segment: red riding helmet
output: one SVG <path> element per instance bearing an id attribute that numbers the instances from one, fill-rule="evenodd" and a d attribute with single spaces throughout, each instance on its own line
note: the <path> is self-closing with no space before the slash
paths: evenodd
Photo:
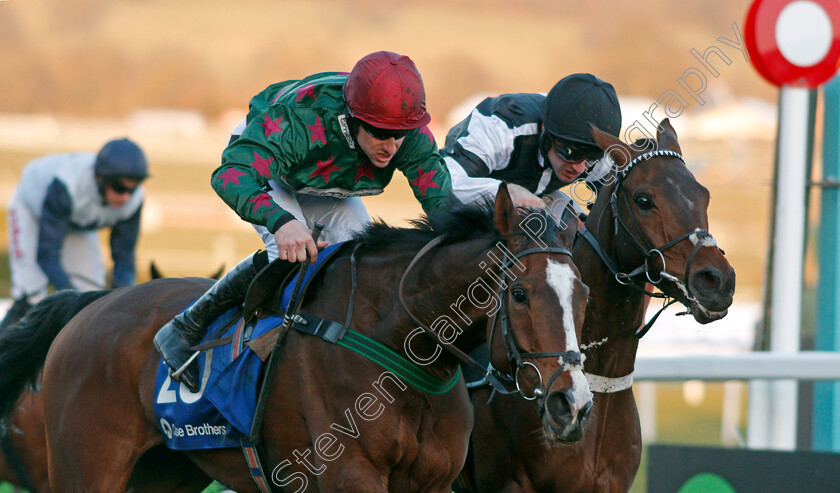
<path id="1" fill-rule="evenodd" d="M 359 60 L 350 73 L 344 88 L 344 96 L 351 115 L 377 128 L 398 130 L 419 128 L 428 124 L 431 118 L 426 109 L 424 88 L 422 79 L 413 62 L 409 57 L 386 51 L 379 51 L 368 55 Z"/>

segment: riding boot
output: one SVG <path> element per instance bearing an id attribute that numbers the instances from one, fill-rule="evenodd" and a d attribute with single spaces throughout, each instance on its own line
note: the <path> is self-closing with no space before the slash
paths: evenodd
<path id="1" fill-rule="evenodd" d="M 9 325 L 12 325 L 18 322 L 29 310 L 32 306 L 25 297 L 24 298 L 16 299 L 7 312 L 0 325 L 0 329 L 2 329 Z"/>
<path id="2" fill-rule="evenodd" d="M 154 337 L 154 345 L 161 354 L 165 362 L 170 368 L 170 377 L 175 381 L 183 382 L 193 393 L 199 391 L 199 368 L 195 361 L 183 368 L 193 353 L 189 349 L 199 342 L 206 332 L 208 325 L 225 312 L 242 303 L 249 285 L 259 270 L 267 264 L 267 255 L 263 250 L 245 259 L 219 280 L 191 306 L 162 327 Z"/>

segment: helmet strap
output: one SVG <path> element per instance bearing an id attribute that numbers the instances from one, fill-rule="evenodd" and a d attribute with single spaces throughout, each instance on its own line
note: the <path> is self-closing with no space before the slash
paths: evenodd
<path id="1" fill-rule="evenodd" d="M 355 151 L 362 156 L 366 156 L 364 152 L 359 144 L 357 136 L 361 126 L 361 121 L 358 119 L 352 116 L 348 109 L 346 113 L 346 120 L 348 123 L 348 128 L 352 139 L 354 144 Z"/>
<path id="2" fill-rule="evenodd" d="M 552 138 L 548 132 L 543 128 L 540 133 L 538 142 L 540 151 L 544 159 L 548 159 L 548 153 L 551 147 L 552 143 Z"/>
<path id="3" fill-rule="evenodd" d="M 100 195 L 101 201 L 103 205 L 107 204 L 105 196 L 106 194 L 106 181 L 104 177 L 100 175 L 95 175 L 96 182 L 98 191 Z"/>

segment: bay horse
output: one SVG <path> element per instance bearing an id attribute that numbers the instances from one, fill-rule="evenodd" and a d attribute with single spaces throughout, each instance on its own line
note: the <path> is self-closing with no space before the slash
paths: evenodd
<path id="1" fill-rule="evenodd" d="M 303 311 L 328 320 L 344 320 L 349 302 L 355 304 L 349 327 L 420 367 L 426 379 L 458 383 L 446 393 L 428 393 L 409 386 L 372 361 L 342 347 L 290 330 L 278 359 L 261 428 L 262 443 L 273 480 L 281 491 L 373 492 L 447 492 L 463 464 L 472 423 L 472 410 L 456 356 L 497 335 L 493 363 L 498 367 L 514 361 L 528 369 L 527 378 L 492 370 L 502 381 L 534 386 L 532 412 L 540 417 L 548 440 L 570 440 L 580 436 L 591 406 L 591 394 L 581 368 L 577 341 L 588 295 L 567 249 L 572 237 L 547 228 L 523 227 L 523 220 L 549 221 L 541 211 L 522 218 L 502 185 L 494 203 L 479 207 L 456 207 L 427 216 L 410 228 L 394 228 L 377 222 L 354 240 L 356 247 L 342 249 L 316 278 L 302 304 Z M 108 293 L 84 307 L 62 329 L 45 318 L 30 318 L 28 338 L 19 330 L 0 333 L 0 416 L 10 411 L 26 381 L 35 378 L 37 365 L 44 361 L 42 389 L 52 491 L 117 492 L 198 492 L 213 479 L 238 492 L 258 491 L 240 449 L 181 451 L 167 450 L 153 413 L 154 377 L 161 359 L 151 342 L 156 330 L 210 287 L 207 279 L 160 279 Z M 24 361 L 30 362 L 27 371 L 5 372 Z M 556 331 L 556 320 L 568 321 L 564 331 Z"/>
<path id="2" fill-rule="evenodd" d="M 497 395 L 488 403 L 491 389 L 480 387 L 470 390 L 476 413 L 469 460 L 464 472 L 475 492 L 627 492 L 633 483 L 641 458 L 642 447 L 639 418 L 631 385 L 637 348 L 645 313 L 645 282 L 654 283 L 661 291 L 686 306 L 697 322 L 704 324 L 723 317 L 732 302 L 736 274 L 708 232 L 707 208 L 710 198 L 708 190 L 699 183 L 685 165 L 675 131 L 667 119 L 661 122 L 656 141 L 639 142 L 631 147 L 610 135 L 593 128 L 596 143 L 608 152 L 617 167 L 611 182 L 602 188 L 572 251 L 584 282 L 591 287 L 582 336 L 586 376 L 595 395 L 593 417 L 579 442 L 559 446 L 542 440 L 538 424 L 515 397 Z"/>
<path id="3" fill-rule="evenodd" d="M 34 384 L 25 390 L 4 423 L 0 424 L 0 482 L 6 482 L 34 493 L 46 493 L 50 492 L 47 464 L 46 438 L 44 426 L 43 403 L 39 390 L 40 376 Z M 55 324 L 63 326 L 74 316 L 77 310 L 71 309 L 68 314 L 67 306 L 62 306 L 60 311 L 46 315 Z M 150 279 L 156 279 L 166 277 L 152 260 L 150 264 Z M 224 265 L 215 272 L 206 277 L 209 279 L 219 279 L 224 271 Z"/>
<path id="4" fill-rule="evenodd" d="M 43 415 L 43 404 L 39 393 L 28 391 L 23 394 L 6 422 L 0 424 L 0 482 L 6 482 L 34 493 L 49 493 L 49 488 L 46 449 L 46 440 Z"/>

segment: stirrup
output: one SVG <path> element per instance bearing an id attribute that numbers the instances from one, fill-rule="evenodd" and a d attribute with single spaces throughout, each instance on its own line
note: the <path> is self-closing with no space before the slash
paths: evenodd
<path id="1" fill-rule="evenodd" d="M 173 381 L 182 383 L 193 393 L 197 393 L 201 390 L 200 380 L 201 378 L 200 369 L 197 365 L 196 358 L 200 355 L 200 351 L 195 351 L 186 361 L 183 365 L 176 369 L 170 368 L 169 373 L 170 377 Z M 184 378 L 185 375 L 189 375 L 190 378 Z M 191 369 L 193 371 L 187 371 Z"/>
<path id="2" fill-rule="evenodd" d="M 185 362 L 182 366 L 177 369 L 173 369 L 170 373 L 173 380 L 180 381 L 182 375 L 187 369 L 197 358 L 201 352 L 196 350 Z"/>

